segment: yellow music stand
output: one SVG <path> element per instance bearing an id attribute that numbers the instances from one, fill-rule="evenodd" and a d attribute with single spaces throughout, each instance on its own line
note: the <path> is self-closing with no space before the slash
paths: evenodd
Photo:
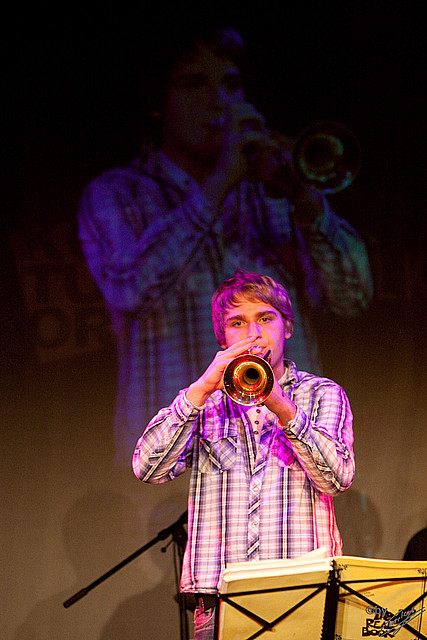
<path id="1" fill-rule="evenodd" d="M 347 556 L 327 558 L 323 548 L 294 560 L 266 561 L 230 564 L 225 570 L 217 606 L 216 639 L 221 640 L 307 640 L 365 640 L 370 636 L 388 638 L 398 636 L 397 640 L 427 640 L 427 615 L 424 608 L 427 580 L 427 561 L 395 561 Z"/>

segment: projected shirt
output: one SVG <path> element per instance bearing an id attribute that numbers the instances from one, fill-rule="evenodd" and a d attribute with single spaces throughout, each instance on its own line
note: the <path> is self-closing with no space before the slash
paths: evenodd
<path id="1" fill-rule="evenodd" d="M 211 317 L 211 298 L 216 288 L 239 268 L 268 275 L 285 286 L 291 299 L 295 317 L 294 334 L 287 344 L 287 355 L 299 368 L 321 374 L 316 340 L 309 315 L 320 310 L 345 315 L 354 314 L 367 306 L 372 292 L 370 269 L 364 243 L 348 223 L 333 214 L 325 197 L 324 212 L 309 226 L 301 229 L 292 223 L 292 208 L 287 200 L 266 198 L 261 185 L 243 181 L 227 198 L 219 210 L 203 196 L 197 183 L 159 151 L 143 162 L 138 159 L 126 168 L 110 170 L 94 180 L 83 193 L 79 209 L 79 234 L 87 264 L 105 299 L 117 337 L 118 359 L 118 390 L 115 430 L 117 460 L 128 466 L 137 440 L 143 429 L 159 408 L 170 404 L 177 393 L 202 374 L 219 348 L 214 335 Z"/>

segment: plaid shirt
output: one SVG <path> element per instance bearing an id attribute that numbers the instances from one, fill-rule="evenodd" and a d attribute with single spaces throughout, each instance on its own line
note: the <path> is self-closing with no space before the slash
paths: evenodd
<path id="1" fill-rule="evenodd" d="M 126 168 L 108 171 L 94 180 L 83 192 L 79 209 L 79 233 L 88 266 L 105 299 L 118 339 L 118 393 L 115 426 L 117 461 L 128 465 L 137 440 L 144 427 L 159 408 L 170 404 L 178 391 L 200 376 L 212 360 L 218 348 L 211 321 L 211 296 L 224 279 L 233 275 L 237 267 L 269 275 L 286 287 L 292 301 L 295 319 L 293 336 L 287 345 L 287 355 L 302 369 L 320 374 L 316 343 L 310 324 L 309 314 L 312 309 L 327 309 L 338 314 L 354 314 L 367 306 L 371 296 L 372 284 L 365 246 L 354 230 L 344 221 L 332 213 L 325 198 L 325 212 L 310 226 L 302 230 L 292 225 L 288 200 L 273 200 L 263 197 L 262 186 L 244 181 L 231 193 L 218 211 L 204 198 L 196 182 L 160 152 L 143 161 L 136 161 Z"/>
<path id="2" fill-rule="evenodd" d="M 245 407 L 232 402 L 223 391 L 216 391 L 200 409 L 186 399 L 185 392 L 181 392 L 169 407 L 162 409 L 151 421 L 139 440 L 134 453 L 133 466 L 135 475 L 143 481 L 156 484 L 170 481 L 191 467 L 188 519 L 188 540 L 184 558 L 181 586 L 183 592 L 215 592 L 220 586 L 223 571 L 228 563 L 257 560 L 293 558 L 324 545 L 331 556 L 343 554 L 341 539 L 335 520 L 332 497 L 350 486 L 354 476 L 352 414 L 347 396 L 342 388 L 331 380 L 297 370 L 293 362 L 285 360 L 285 373 L 280 382 L 284 392 L 298 405 L 294 420 L 281 427 L 275 414 L 266 412 L 258 446 Z"/>

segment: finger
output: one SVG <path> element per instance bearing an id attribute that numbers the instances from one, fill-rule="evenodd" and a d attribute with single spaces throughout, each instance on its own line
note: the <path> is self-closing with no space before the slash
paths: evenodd
<path id="1" fill-rule="evenodd" d="M 227 347 L 225 351 L 229 353 L 241 352 L 242 353 L 255 343 L 256 339 L 256 336 L 250 336 L 238 341 Z"/>
<path id="2" fill-rule="evenodd" d="M 238 104 L 231 105 L 230 116 L 230 123 L 233 130 L 242 132 L 253 131 L 263 132 L 265 135 L 266 131 L 265 119 L 251 104 L 245 103 L 240 103 Z"/>
<path id="3" fill-rule="evenodd" d="M 232 360 L 241 355 L 249 353 L 254 353 L 252 349 L 256 348 L 258 352 L 258 345 L 255 345 L 255 338 L 249 338 L 234 344 L 219 354 L 222 354 L 221 363 L 225 363 L 226 367 Z M 261 347 L 259 353 L 263 352 L 264 348 Z"/>

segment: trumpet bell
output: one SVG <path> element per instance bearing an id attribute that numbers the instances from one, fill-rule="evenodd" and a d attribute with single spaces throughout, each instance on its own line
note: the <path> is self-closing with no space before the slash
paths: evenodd
<path id="1" fill-rule="evenodd" d="M 236 402 L 243 405 L 251 406 L 263 404 L 272 392 L 274 384 L 274 374 L 270 365 L 264 358 L 254 355 L 246 354 L 242 354 L 229 363 L 223 374 L 223 378 L 224 390 L 229 397 Z"/>
<path id="2" fill-rule="evenodd" d="M 296 173 L 305 184 L 311 188 L 323 193 L 335 193 L 348 187 L 354 180 L 361 166 L 361 148 L 359 142 L 353 132 L 344 125 L 333 121 L 321 121 L 306 128 L 299 137 L 293 151 L 293 163 Z"/>

